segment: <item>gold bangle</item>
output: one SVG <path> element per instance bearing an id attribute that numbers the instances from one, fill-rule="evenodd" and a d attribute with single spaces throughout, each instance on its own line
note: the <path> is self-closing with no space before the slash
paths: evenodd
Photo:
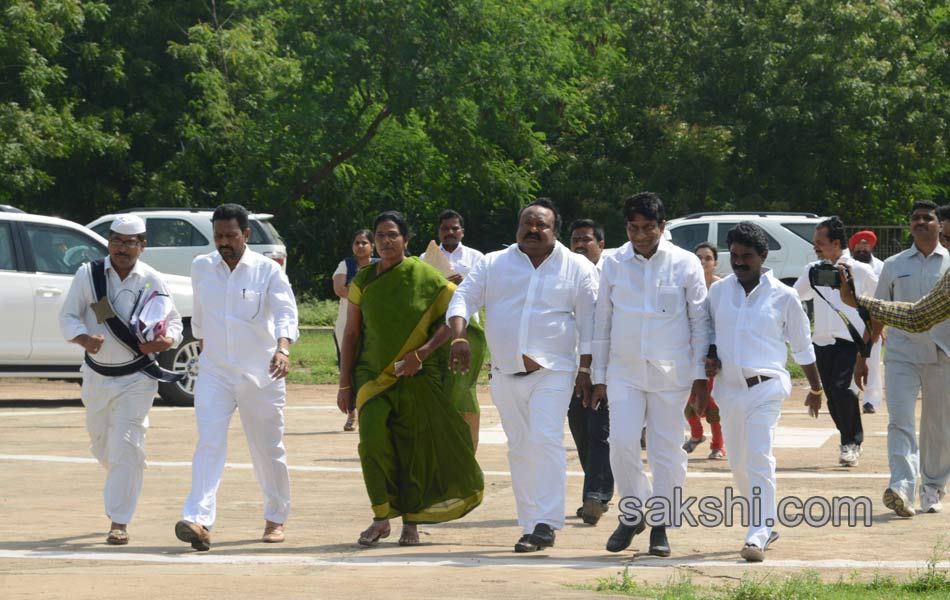
<path id="1" fill-rule="evenodd" d="M 469 344 L 469 341 L 465 338 L 461 338 L 461 337 L 455 339 L 451 341 L 450 346 L 454 346 L 457 343 L 462 343 Z"/>
<path id="2" fill-rule="evenodd" d="M 339 387 L 339 391 L 343 391 L 351 389 L 351 386 L 347 386 L 343 387 Z"/>
<path id="3" fill-rule="evenodd" d="M 423 361 L 421 357 L 419 355 L 416 349 L 415 351 L 414 349 L 413 353 L 416 359 L 419 361 L 420 365 L 424 362 Z"/>
<path id="4" fill-rule="evenodd" d="M 820 389 L 812 389 L 810 390 L 812 394 L 814 394 L 819 395 L 823 393 L 823 388 L 818 388 Z"/>

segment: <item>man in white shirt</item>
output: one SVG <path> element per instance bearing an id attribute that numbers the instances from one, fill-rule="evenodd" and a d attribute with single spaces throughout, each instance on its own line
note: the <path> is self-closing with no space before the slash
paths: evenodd
<path id="1" fill-rule="evenodd" d="M 788 342 L 794 361 L 801 365 L 812 389 L 805 401 L 811 415 L 816 418 L 821 404 L 821 384 L 809 331 L 809 323 L 796 292 L 775 278 L 770 269 L 762 267 L 768 253 L 768 240 L 764 229 L 750 222 L 741 222 L 726 234 L 733 274 L 713 283 L 708 296 L 711 327 L 711 344 L 706 361 L 706 373 L 711 377 L 718 375 L 716 386 L 724 436 L 729 452 L 727 458 L 739 491 L 752 505 L 755 495 L 761 499 L 761 513 L 758 520 L 751 520 L 740 555 L 748 561 L 761 562 L 768 545 L 779 537 L 772 527 L 776 520 L 776 474 L 772 445 L 782 403 L 791 393 L 791 379 L 786 367 Z M 706 408 L 696 407 L 700 413 Z"/>
<path id="2" fill-rule="evenodd" d="M 464 237 L 464 219 L 456 210 L 446 209 L 438 217 L 438 234 L 441 249 L 455 273 L 447 279 L 453 283 L 459 285 L 472 269 L 484 256 L 482 252 L 464 245 L 461 241 Z M 424 260 L 424 254 L 420 257 Z"/>
<path id="3" fill-rule="evenodd" d="M 445 315 L 452 331 L 450 367 L 462 373 L 468 369 L 470 354 L 465 338 L 467 323 L 482 307 L 486 307 L 486 336 L 492 358 L 491 393 L 508 439 L 511 479 L 523 534 L 515 546 L 515 552 L 534 552 L 554 545 L 556 531 L 564 526 L 566 479 L 566 452 L 563 442 L 564 425 L 573 387 L 587 398 L 590 392 L 590 349 L 596 293 L 596 272 L 589 260 L 571 252 L 556 240 L 561 218 L 551 200 L 539 198 L 521 210 L 515 245 L 489 254 L 475 266 L 456 291 Z"/>
<path id="4" fill-rule="evenodd" d="M 82 369 L 82 401 L 86 409 L 86 423 L 92 455 L 108 470 L 103 494 L 106 514 L 112 521 L 106 542 L 115 545 L 128 544 L 127 526 L 135 512 L 142 488 L 148 415 L 158 388 L 158 381 L 174 380 L 168 373 L 161 370 L 155 361 L 156 354 L 179 344 L 182 338 L 182 320 L 173 305 L 165 320 L 165 333 L 158 332 L 150 342 L 143 343 L 132 334 L 128 325 L 133 313 L 144 305 L 153 292 L 167 296 L 169 292 L 160 274 L 139 259 L 146 246 L 146 227 L 142 218 L 131 215 L 119 215 L 110 226 L 107 258 L 84 264 L 77 270 L 59 315 L 60 325 L 64 338 L 83 347 L 87 355 Z"/>
<path id="5" fill-rule="evenodd" d="M 212 217 L 217 252 L 197 257 L 193 263 L 191 274 L 194 293 L 193 335 L 203 343 L 195 394 L 195 410 L 199 437 L 192 464 L 192 489 L 182 508 L 182 519 L 175 526 L 176 536 L 197 550 L 210 550 L 210 531 L 216 518 L 216 494 L 225 464 L 228 426 L 234 410 L 238 409 L 249 448 L 256 477 L 263 493 L 265 526 L 262 541 L 272 543 L 284 542 L 284 524 L 290 512 L 290 486 L 283 436 L 284 429 L 285 379 L 289 365 L 289 346 L 298 338 L 297 309 L 293 292 L 285 274 L 275 262 L 249 249 L 246 245 L 250 235 L 247 210 L 239 204 L 224 204 L 217 208 Z"/>
<path id="6" fill-rule="evenodd" d="M 671 523 L 675 489 L 684 489 L 688 457 L 682 446 L 685 419 L 683 408 L 692 391 L 704 406 L 709 392 L 703 363 L 708 346 L 709 327 L 706 306 L 707 291 L 702 266 L 696 256 L 664 239 L 665 209 L 660 198 L 652 192 L 643 192 L 626 199 L 623 211 L 629 243 L 603 262 L 595 319 L 593 350 L 593 405 L 610 400 L 610 457 L 620 496 L 625 500 L 636 498 L 639 519 L 622 519 L 607 542 L 607 551 L 618 552 L 628 548 L 634 536 L 643 531 L 647 514 L 652 526 L 648 554 L 667 557 L 671 552 L 665 529 Z M 647 457 L 653 474 L 653 486 L 644 471 L 641 457 L 640 432 L 646 423 Z"/>
<path id="7" fill-rule="evenodd" d="M 837 289 L 820 285 L 816 293 L 809 280 L 809 271 L 823 260 L 850 267 L 854 285 L 861 295 L 872 295 L 878 281 L 870 266 L 853 259 L 848 249 L 844 225 L 839 217 L 831 217 L 817 224 L 813 237 L 815 253 L 819 260 L 808 264 L 794 285 L 802 301 L 814 301 L 814 329 L 812 337 L 816 355 L 816 361 L 828 402 L 828 409 L 840 435 L 839 462 L 840 466 L 853 467 L 858 465 L 863 437 L 860 400 L 851 387 L 859 348 L 838 311 L 844 314 L 863 341 L 866 326 L 856 310 L 844 304 Z"/>
<path id="8" fill-rule="evenodd" d="M 863 391 L 863 413 L 868 414 L 874 414 L 883 401 L 882 362 L 882 350 L 886 336 L 883 331 L 880 339 L 872 346 L 871 355 L 866 361 L 859 353 L 855 368 L 855 387 Z M 863 230 L 855 233 L 849 240 L 849 246 L 853 259 L 870 266 L 876 279 L 880 277 L 884 262 L 871 253 L 877 242 L 877 236 L 871 230 Z M 863 378 L 859 378 L 858 373 L 866 373 Z"/>
<path id="9" fill-rule="evenodd" d="M 606 402 L 596 407 L 584 402 L 584 398 L 574 390 L 568 412 L 568 422 L 585 476 L 582 494 L 582 505 L 576 511 L 577 516 L 589 525 L 596 525 L 607 510 L 613 496 L 614 480 L 610 466 L 609 427 L 609 412 Z M 589 219 L 580 219 L 571 223 L 569 230 L 571 251 L 586 257 L 596 267 L 598 278 L 604 258 L 608 254 L 604 247 L 605 243 L 603 227 Z"/>

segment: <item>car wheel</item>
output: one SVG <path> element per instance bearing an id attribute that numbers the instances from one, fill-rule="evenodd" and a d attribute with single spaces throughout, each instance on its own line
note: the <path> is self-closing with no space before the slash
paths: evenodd
<path id="1" fill-rule="evenodd" d="M 192 335 L 190 327 L 186 326 L 183 332 L 182 342 L 177 348 L 162 353 L 159 357 L 159 363 L 165 369 L 175 372 L 185 372 L 186 376 L 182 380 L 172 383 L 159 382 L 159 394 L 164 401 L 170 404 L 180 406 L 194 406 L 194 390 L 198 372 L 199 343 Z"/>

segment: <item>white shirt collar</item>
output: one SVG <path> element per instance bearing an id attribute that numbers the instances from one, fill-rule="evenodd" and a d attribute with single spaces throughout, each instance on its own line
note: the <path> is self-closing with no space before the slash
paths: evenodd
<path id="1" fill-rule="evenodd" d="M 644 258 L 642 254 L 637 253 L 632 242 L 629 242 L 623 245 L 617 252 L 620 259 L 625 261 L 628 260 L 637 259 L 645 261 L 650 260 L 657 255 L 668 252 L 670 243 L 665 237 L 661 237 L 654 255 L 648 259 Z"/>

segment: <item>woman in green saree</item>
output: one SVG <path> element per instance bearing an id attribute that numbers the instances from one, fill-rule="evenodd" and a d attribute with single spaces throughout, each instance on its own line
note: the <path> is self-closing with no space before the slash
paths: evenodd
<path id="1" fill-rule="evenodd" d="M 443 319 L 455 287 L 439 271 L 416 258 L 404 257 L 409 237 L 408 227 L 400 214 L 392 211 L 379 214 L 373 228 L 379 262 L 362 269 L 351 282 L 346 328 L 343 336 L 338 406 L 345 413 L 355 393 L 359 423 L 359 453 L 364 479 L 374 514 L 373 524 L 361 534 L 357 543 L 370 547 L 390 534 L 390 518 L 402 516 L 403 524 L 399 545 L 419 545 L 418 523 L 435 523 L 459 519 L 481 503 L 484 486 L 483 475 L 475 459 L 470 429 L 455 406 L 472 397 L 479 365 L 474 365 L 467 375 L 455 375 L 447 368 L 449 331 Z M 470 337 L 473 353 L 484 354 L 484 341 Z"/>

